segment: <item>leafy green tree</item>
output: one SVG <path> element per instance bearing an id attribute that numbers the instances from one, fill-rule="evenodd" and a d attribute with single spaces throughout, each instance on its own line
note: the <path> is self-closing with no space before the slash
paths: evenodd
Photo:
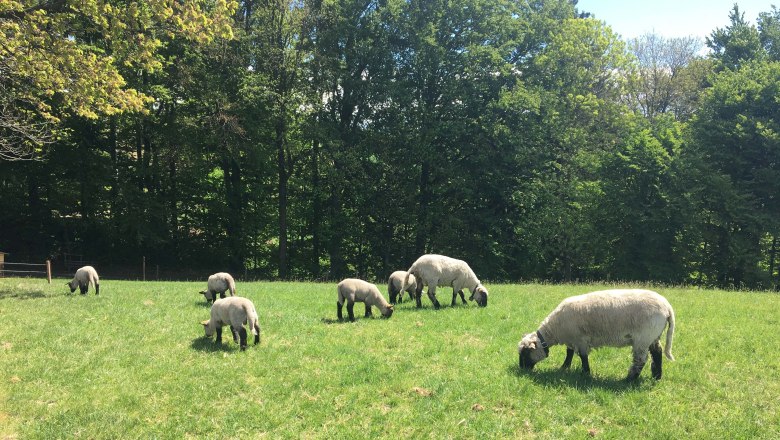
<path id="1" fill-rule="evenodd" d="M 764 274 L 760 264 L 768 253 L 776 253 L 776 246 L 766 249 L 767 244 L 771 245 L 778 233 L 779 204 L 776 195 L 779 191 L 780 173 L 776 165 L 780 162 L 780 143 L 776 99 L 780 84 L 780 65 L 776 62 L 753 61 L 744 63 L 739 70 L 723 72 L 716 77 L 693 124 L 695 149 L 707 177 L 707 182 L 703 208 L 708 212 L 706 228 L 709 232 L 704 245 L 707 249 L 704 266 L 709 278 L 722 285 L 758 284 L 772 278 L 774 269 L 769 267 Z"/>
<path id="2" fill-rule="evenodd" d="M 744 17 L 744 13 L 740 12 L 739 8 L 736 3 L 729 14 L 730 24 L 723 28 L 716 28 L 706 39 L 706 44 L 712 51 L 712 57 L 717 60 L 721 68 L 730 69 L 739 68 L 743 63 L 763 57 L 764 53 L 759 33 L 756 27 L 747 22 Z"/>

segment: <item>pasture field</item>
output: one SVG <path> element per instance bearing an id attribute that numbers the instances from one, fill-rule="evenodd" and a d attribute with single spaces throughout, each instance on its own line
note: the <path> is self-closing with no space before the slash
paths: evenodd
<path id="1" fill-rule="evenodd" d="M 676 309 L 677 324 L 673 347 L 677 362 L 665 361 L 662 381 L 650 379 L 649 363 L 636 384 L 623 382 L 631 361 L 630 348 L 603 348 L 591 354 L 592 379 L 582 377 L 576 356 L 571 371 L 559 371 L 566 348 L 553 346 L 550 357 L 529 373 L 518 371 L 517 343 L 523 334 L 535 330 L 543 318 L 565 297 L 607 287 L 603 285 L 486 284 L 491 297 L 487 308 L 474 305 L 449 307 L 451 289 L 438 290 L 443 309 L 434 311 L 426 296 L 419 311 L 409 300 L 397 306 L 392 319 L 363 318 L 363 305 L 355 305 L 356 323 L 336 322 L 336 283 L 237 282 L 238 294 L 254 300 L 262 329 L 262 344 L 241 353 L 226 328 L 221 347 L 204 338 L 200 323 L 210 312 L 199 292 L 206 282 L 139 282 L 102 280 L 100 297 L 66 293 L 65 280 L 55 280 L 51 286 L 40 280 L 0 279 L 0 439 L 235 438 L 480 438 L 669 438 L 780 439 L 780 294 L 657 287 Z"/>

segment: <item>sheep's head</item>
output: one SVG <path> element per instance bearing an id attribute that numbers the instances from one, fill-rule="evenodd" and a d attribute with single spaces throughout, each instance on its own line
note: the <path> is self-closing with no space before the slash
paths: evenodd
<path id="1" fill-rule="evenodd" d="M 74 293 L 77 287 L 76 282 L 75 284 L 72 280 L 71 282 L 66 282 L 66 284 L 69 288 L 71 293 Z"/>
<path id="2" fill-rule="evenodd" d="M 488 300 L 488 292 L 486 288 L 480 284 L 474 290 L 471 295 L 470 299 L 475 301 L 479 306 L 483 307 L 487 306 Z"/>
<path id="3" fill-rule="evenodd" d="M 214 299 L 212 293 L 208 290 L 204 290 L 199 292 L 200 294 L 204 295 L 205 299 L 209 302 L 213 301 Z"/>
<path id="4" fill-rule="evenodd" d="M 209 338 L 213 336 L 214 332 L 210 325 L 210 320 L 206 320 L 201 322 L 204 328 L 205 332 L 205 338 Z"/>
<path id="5" fill-rule="evenodd" d="M 548 351 L 544 349 L 544 348 L 535 331 L 524 336 L 518 345 L 519 359 L 519 367 L 530 370 L 534 367 L 535 364 L 545 359 L 548 355 Z"/>
<path id="6" fill-rule="evenodd" d="M 392 304 L 390 305 L 388 305 L 385 310 L 381 311 L 383 317 L 388 318 L 390 318 L 392 315 L 394 311 L 394 308 Z"/>

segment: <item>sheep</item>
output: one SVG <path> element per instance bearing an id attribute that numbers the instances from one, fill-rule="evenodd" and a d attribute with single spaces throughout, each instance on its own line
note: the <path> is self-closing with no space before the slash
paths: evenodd
<path id="1" fill-rule="evenodd" d="M 207 284 L 207 289 L 199 292 L 206 298 L 207 302 L 211 302 L 216 299 L 216 294 L 219 293 L 221 298 L 226 298 L 225 292 L 229 290 L 231 296 L 234 296 L 236 291 L 235 282 L 233 278 L 230 274 L 224 272 L 220 272 L 209 276 Z"/>
<path id="2" fill-rule="evenodd" d="M 89 284 L 92 283 L 95 288 L 95 294 L 99 296 L 99 277 L 95 269 L 91 266 L 84 266 L 77 270 L 72 281 L 65 283 L 70 289 L 71 293 L 74 293 L 77 287 L 80 289 L 80 293 L 84 295 L 88 292 Z"/>
<path id="3" fill-rule="evenodd" d="M 254 336 L 254 344 L 257 345 L 260 341 L 260 327 L 258 321 L 258 315 L 252 301 L 246 298 L 233 296 L 234 297 L 223 298 L 215 300 L 211 308 L 209 320 L 201 322 L 204 327 L 206 338 L 210 338 L 216 332 L 216 343 L 221 345 L 222 335 L 222 327 L 229 324 L 233 335 L 234 342 L 239 343 L 241 352 L 247 348 L 247 332 L 243 325 L 248 322 L 249 328 Z"/>
<path id="4" fill-rule="evenodd" d="M 401 302 L 405 291 L 409 294 L 410 298 L 415 298 L 415 292 L 417 285 L 415 276 L 410 274 L 409 283 L 403 292 L 400 288 L 404 282 L 404 278 L 406 275 L 406 271 L 395 271 L 390 276 L 388 280 L 388 291 L 391 304 L 396 304 L 396 298 L 399 303 Z"/>
<path id="5" fill-rule="evenodd" d="M 460 295 L 463 304 L 467 304 L 463 292 L 463 288 L 468 288 L 471 292 L 470 300 L 475 301 L 480 307 L 486 307 L 488 300 L 488 291 L 481 283 L 467 263 L 464 261 L 436 254 L 430 254 L 419 257 L 408 270 L 400 290 L 405 290 L 410 283 L 412 276 L 416 277 L 417 285 L 415 298 L 417 307 L 421 307 L 421 295 L 424 284 L 428 286 L 427 294 L 435 309 L 439 309 L 440 305 L 435 296 L 437 286 L 451 286 L 453 290 L 451 306 L 455 306 L 457 295 Z"/>
<path id="6" fill-rule="evenodd" d="M 588 356 L 591 349 L 604 346 L 622 347 L 631 345 L 633 350 L 633 362 L 625 379 L 629 381 L 637 379 L 647 361 L 647 351 L 652 357 L 652 377 L 658 381 L 662 375 L 662 350 L 659 338 L 668 324 L 664 354 L 670 360 L 675 360 L 671 352 L 675 323 L 674 312 L 671 305 L 664 297 L 653 291 L 637 289 L 618 289 L 593 292 L 564 299 L 543 321 L 536 332 L 525 335 L 518 345 L 519 367 L 530 370 L 538 362 L 549 356 L 549 347 L 559 344 L 567 345 L 567 354 L 561 369 L 569 369 L 575 351 L 580 355 L 583 374 L 590 375 Z"/>
<path id="7" fill-rule="evenodd" d="M 347 310 L 350 321 L 355 322 L 353 308 L 355 302 L 363 302 L 365 305 L 365 317 L 372 317 L 371 306 L 377 306 L 383 317 L 390 318 L 393 313 L 393 306 L 384 299 L 376 285 L 370 283 L 359 279 L 349 278 L 341 281 L 338 285 L 337 316 L 340 321 L 343 320 L 342 311 L 342 307 L 345 301 L 347 302 Z"/>

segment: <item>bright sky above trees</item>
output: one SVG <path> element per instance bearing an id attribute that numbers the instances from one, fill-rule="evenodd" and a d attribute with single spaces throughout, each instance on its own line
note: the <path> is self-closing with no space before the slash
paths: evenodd
<path id="1" fill-rule="evenodd" d="M 634 38 L 643 34 L 653 32 L 668 38 L 673 37 L 695 36 L 703 41 L 715 28 L 726 26 L 729 22 L 729 12 L 736 2 L 747 21 L 754 23 L 760 12 L 770 11 L 772 4 L 780 5 L 780 2 L 768 0 L 657 0 L 652 2 L 644 0 L 580 0 L 577 6 L 579 10 L 593 13 L 595 18 L 604 21 L 625 39 Z"/>

